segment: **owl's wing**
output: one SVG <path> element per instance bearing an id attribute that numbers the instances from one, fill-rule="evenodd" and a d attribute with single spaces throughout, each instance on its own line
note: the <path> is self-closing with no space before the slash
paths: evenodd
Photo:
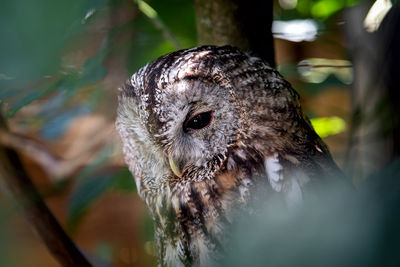
<path id="1" fill-rule="evenodd" d="M 289 205 L 296 205 L 297 203 L 301 203 L 306 186 L 311 182 L 330 182 L 341 183 L 344 187 L 352 188 L 351 183 L 345 176 L 333 160 L 329 152 L 325 146 L 321 144 L 314 147 L 316 149 L 296 164 L 292 163 L 285 159 L 277 155 L 275 155 L 265 158 L 264 163 L 265 170 L 268 178 L 269 183 L 274 191 L 282 193 Z"/>
<path id="2" fill-rule="evenodd" d="M 285 171 L 280 159 L 277 155 L 266 158 L 264 162 L 265 168 L 267 174 L 268 180 L 273 190 L 277 192 L 281 192 L 284 196 L 289 206 L 296 205 L 301 202 L 303 198 L 303 194 L 302 187 L 311 180 L 307 174 L 300 170 L 296 171 L 291 170 L 291 171 L 286 170 Z"/>

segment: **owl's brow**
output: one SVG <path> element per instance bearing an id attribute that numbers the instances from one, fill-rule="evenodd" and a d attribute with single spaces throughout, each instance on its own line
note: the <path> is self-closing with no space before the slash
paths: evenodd
<path id="1" fill-rule="evenodd" d="M 193 107 L 197 105 L 200 101 L 192 101 L 188 103 L 187 106 L 188 108 L 189 106 L 189 111 L 187 113 L 184 121 L 187 121 L 192 115 L 194 111 L 194 108 Z"/>
<path id="2" fill-rule="evenodd" d="M 189 113 L 193 111 L 190 109 L 194 106 L 195 106 L 201 101 L 192 101 L 190 102 L 189 102 L 187 106 L 191 107 L 190 108 Z"/>

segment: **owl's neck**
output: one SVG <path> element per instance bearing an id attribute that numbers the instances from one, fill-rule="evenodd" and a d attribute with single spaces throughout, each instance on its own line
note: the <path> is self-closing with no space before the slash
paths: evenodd
<path id="1" fill-rule="evenodd" d="M 214 161 L 214 166 L 192 171 L 187 179 L 170 179 L 165 183 L 163 188 L 143 192 L 142 196 L 150 209 L 155 225 L 155 235 L 158 248 L 159 262 L 161 266 L 217 266 L 225 251 L 229 249 L 230 239 L 229 228 L 236 222 L 235 218 L 250 210 L 249 205 L 253 198 L 254 192 L 260 188 L 271 188 L 267 186 L 257 186 L 261 183 L 266 182 L 262 157 L 254 150 L 249 149 L 245 151 L 233 148 L 224 155 Z M 210 170 L 214 173 L 203 173 Z M 210 177 L 201 179 L 198 177 Z"/>
<path id="2" fill-rule="evenodd" d="M 229 235 L 227 231 L 234 221 L 236 216 L 246 210 L 250 199 L 251 192 L 254 187 L 254 180 L 244 173 L 232 172 L 225 172 L 212 179 L 207 179 L 197 182 L 181 181 L 172 185 L 166 190 L 162 190 L 163 194 L 158 195 L 155 200 L 156 204 L 151 212 L 155 223 L 155 232 L 159 256 L 160 266 L 216 266 L 229 244 Z"/>

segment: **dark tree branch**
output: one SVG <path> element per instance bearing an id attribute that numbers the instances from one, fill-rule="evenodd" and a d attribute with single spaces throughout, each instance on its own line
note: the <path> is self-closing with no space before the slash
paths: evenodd
<path id="1" fill-rule="evenodd" d="M 230 44 L 238 47 L 245 51 L 250 50 L 256 55 L 262 58 L 268 62 L 273 66 L 275 66 L 273 37 L 271 29 L 273 16 L 273 1 L 259 0 L 196 0 L 195 2 L 198 37 L 198 43 L 201 45 L 225 45 Z"/>
<path id="2" fill-rule="evenodd" d="M 78 266 L 83 267 L 88 266 L 92 266 L 64 231 L 44 202 L 36 188 L 30 179 L 29 176 L 24 168 L 18 155 L 13 149 L 0 145 L 0 177 L 3 189 L 17 202 L 18 206 L 22 208 L 24 216 L 43 241 L 51 253 L 57 260 L 61 266 Z M 0 127 L 2 130 L 6 129 L 6 124 L 4 119 L 0 113 Z"/>

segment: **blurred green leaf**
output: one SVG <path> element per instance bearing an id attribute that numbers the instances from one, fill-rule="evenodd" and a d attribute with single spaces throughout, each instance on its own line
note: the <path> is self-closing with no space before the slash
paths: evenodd
<path id="1" fill-rule="evenodd" d="M 44 89 L 36 89 L 22 97 L 9 108 L 6 115 L 7 118 L 14 116 L 17 111 L 36 100 L 41 98 L 57 90 L 63 90 L 72 92 L 76 92 L 77 89 L 88 85 L 96 82 L 103 79 L 106 75 L 107 71 L 103 63 L 105 59 L 108 55 L 110 51 L 110 49 L 107 42 L 105 41 L 101 49 L 93 56 L 86 61 L 83 66 L 81 73 L 78 74 L 74 73 L 65 75 L 55 82 L 50 86 Z M 4 96 L 9 96 L 13 94 L 13 89 L 5 90 Z M 72 97 L 75 94 L 71 94 Z"/>
<path id="2" fill-rule="evenodd" d="M 320 18 L 324 18 L 328 17 L 339 10 L 344 7 L 344 1 L 332 0 L 321 0 L 323 1 L 319 1 L 314 4 L 313 5 L 311 9 L 311 13 L 313 17 Z"/>
<path id="3" fill-rule="evenodd" d="M 239 224 L 234 225 L 230 230 L 233 236 L 231 240 L 231 249 L 227 251 L 227 256 L 219 266 L 237 266 L 322 267 L 372 267 L 379 266 L 392 267 L 399 266 L 400 260 L 399 248 L 400 244 L 400 233 L 399 229 L 400 219 L 399 207 L 400 201 L 400 157 L 389 163 L 387 167 L 375 173 L 359 184 L 356 191 L 342 183 L 338 183 L 339 179 L 333 179 L 320 186 L 307 191 L 308 195 L 303 200 L 302 204 L 293 209 L 288 209 L 286 203 L 278 199 L 271 198 L 264 202 L 256 216 L 243 216 L 239 220 Z"/>
<path id="4" fill-rule="evenodd" d="M 10 88 L 5 88 L 7 89 L 2 88 L 0 91 L 0 100 L 8 98 L 21 93 L 25 90 L 22 89 Z"/>
<path id="5" fill-rule="evenodd" d="M 35 90 L 29 93 L 22 97 L 7 110 L 6 117 L 9 118 L 15 115 L 15 113 L 23 107 L 44 96 L 58 89 L 58 88 L 61 84 L 65 82 L 65 80 L 61 79 L 52 84 L 52 85 L 45 89 L 39 90 Z"/>
<path id="6" fill-rule="evenodd" d="M 313 1 L 311 0 L 304 0 L 302 1 L 298 1 L 296 8 L 299 13 L 304 15 L 308 15 L 310 11 L 312 4 Z"/>
<path id="7" fill-rule="evenodd" d="M 68 206 L 68 227 L 72 232 L 91 204 L 109 190 L 114 189 L 131 192 L 136 189 L 133 179 L 126 167 L 121 170 L 109 170 L 105 171 L 100 168 L 109 162 L 111 149 L 108 145 L 97 157 L 95 161 L 84 168 L 79 174 L 77 178 L 78 181 L 72 194 Z"/>
<path id="8" fill-rule="evenodd" d="M 0 43 L 0 73 L 4 73 L 18 80 L 29 80 L 38 78 L 44 75 L 49 75 L 57 72 L 64 46 L 68 43 L 66 37 L 71 37 L 71 30 L 75 33 L 82 29 L 85 25 L 82 20 L 90 9 L 97 8 L 106 2 L 103 0 L 78 0 L 74 1 L 62 0 L 55 1 L 47 0 L 38 0 L 34 1 L 24 0 L 5 0 L 1 2 L 0 15 L 0 35 L 3 39 Z"/>
<path id="9" fill-rule="evenodd" d="M 197 43 L 197 33 L 195 19 L 194 0 L 171 0 L 167 1 L 163 0 L 152 0 L 148 2 L 150 2 L 152 7 L 157 11 L 158 15 L 174 36 L 178 40 L 180 44 L 183 48 L 187 48 L 195 46 Z"/>
<path id="10" fill-rule="evenodd" d="M 321 138 L 327 137 L 328 136 L 337 134 L 343 132 L 346 128 L 346 124 L 344 120 L 338 117 L 334 116 L 332 117 L 324 117 L 314 118 L 310 119 L 311 122 L 314 129 Z"/>
<path id="11" fill-rule="evenodd" d="M 13 77 L 7 76 L 6 74 L 2 73 L 0 73 L 0 80 L 9 80 L 16 79 Z"/>
<path id="12" fill-rule="evenodd" d="M 142 18 L 135 22 L 139 26 L 131 43 L 128 54 L 127 67 L 129 73 L 133 73 L 146 64 L 150 61 L 154 59 L 163 54 L 174 51 L 174 47 L 167 41 L 165 41 L 160 32 L 156 31 L 149 21 Z"/>
<path id="13" fill-rule="evenodd" d="M 141 223 L 140 228 L 141 229 L 140 231 L 141 239 L 144 241 L 153 241 L 154 239 L 154 224 L 153 220 L 149 214 L 147 213 L 146 213 Z"/>
<path id="14" fill-rule="evenodd" d="M 139 10 L 145 14 L 147 16 L 152 19 L 154 19 L 158 17 L 158 15 L 157 13 L 149 4 L 142 0 L 136 0 L 136 1 L 138 5 Z"/>
<path id="15" fill-rule="evenodd" d="M 131 192 L 137 190 L 133 179 L 127 167 L 120 171 L 104 173 L 105 172 L 99 172 L 99 166 L 106 162 L 109 158 L 101 158 L 100 160 L 84 169 L 81 173 L 81 177 L 78 182 L 70 199 L 68 207 L 68 227 L 72 232 L 91 204 L 109 190 L 113 189 L 124 192 Z"/>
<path id="16" fill-rule="evenodd" d="M 113 181 L 113 175 L 108 173 L 104 174 L 97 173 L 96 177 L 86 178 L 80 181 L 70 199 L 68 207 L 68 227 L 72 232 L 81 218 L 87 210 L 90 204 L 106 191 L 110 186 Z"/>
<path id="17" fill-rule="evenodd" d="M 337 12 L 343 9 L 365 1 L 366 0 L 298 0 L 295 9 L 286 10 L 279 12 L 274 12 L 278 15 L 275 19 L 283 20 L 287 20 L 303 18 L 316 18 L 321 20 L 325 20 Z M 275 8 L 280 6 L 278 4 Z"/>
<path id="18" fill-rule="evenodd" d="M 84 64 L 82 68 L 82 73 L 80 78 L 82 81 L 82 85 L 85 85 L 96 82 L 104 78 L 107 73 L 107 71 L 103 63 L 106 58 L 109 54 L 110 52 L 110 48 L 108 44 L 108 39 L 106 38 L 100 50 L 93 56 L 87 60 Z"/>
<path id="19" fill-rule="evenodd" d="M 148 4 L 142 0 L 136 0 L 137 3 L 140 11 L 148 17 L 156 28 L 161 31 L 162 34 L 165 39 L 166 40 L 171 43 L 175 50 L 182 49 L 181 45 L 174 35 L 161 19 L 158 15 L 158 13 Z"/>
<path id="20" fill-rule="evenodd" d="M 106 7 L 107 3 L 107 0 L 87 0 L 82 3 L 82 7 L 81 7 L 84 12 L 81 16 L 77 17 L 73 22 L 66 30 L 64 37 L 64 39 L 68 39 L 72 37 L 76 34 L 80 32 L 86 25 L 88 23 L 92 20 L 101 8 Z"/>
<path id="21" fill-rule="evenodd" d="M 100 172 L 101 167 L 109 160 L 110 148 L 106 147 L 97 157 L 95 161 L 85 167 L 79 174 L 77 178 L 77 183 L 69 200 L 68 205 L 68 220 L 67 224 L 69 229 L 73 231 L 81 218 L 85 213 L 91 204 L 100 196 L 109 189 L 114 177 L 112 172 Z"/>
<path id="22" fill-rule="evenodd" d="M 129 192 L 136 191 L 136 185 L 133 178 L 131 172 L 126 168 L 116 174 L 114 178 L 113 184 L 113 188 L 120 191 L 125 191 Z"/>
<path id="23" fill-rule="evenodd" d="M 150 7 L 154 12 L 145 16 L 146 10 L 142 10 L 143 13 L 136 18 L 133 23 L 134 33 L 129 49 L 129 53 L 127 59 L 127 67 L 129 73 L 133 73 L 150 61 L 162 55 L 173 51 L 180 47 L 184 48 L 196 46 L 196 32 L 194 6 L 193 1 L 175 0 L 168 1 L 156 0 L 146 2 L 139 1 Z M 156 17 L 151 19 L 155 11 Z M 161 29 L 159 23 L 162 23 Z M 178 46 L 176 42 L 180 44 Z"/>
<path id="24" fill-rule="evenodd" d="M 95 110 L 98 105 L 101 101 L 103 97 L 105 92 L 105 88 L 102 86 L 95 86 L 91 91 L 90 95 L 87 101 L 87 105 L 91 110 Z"/>
<path id="25" fill-rule="evenodd" d="M 100 162 L 109 159 L 101 159 L 100 161 L 88 167 L 80 174 L 85 176 L 81 177 L 75 188 L 68 205 L 68 228 L 73 231 L 82 217 L 89 208 L 91 204 L 109 190 L 113 189 L 124 192 L 131 192 L 137 190 L 133 179 L 128 169 L 124 168 L 123 170 L 116 172 L 110 172 L 106 173 L 98 171 Z"/>

